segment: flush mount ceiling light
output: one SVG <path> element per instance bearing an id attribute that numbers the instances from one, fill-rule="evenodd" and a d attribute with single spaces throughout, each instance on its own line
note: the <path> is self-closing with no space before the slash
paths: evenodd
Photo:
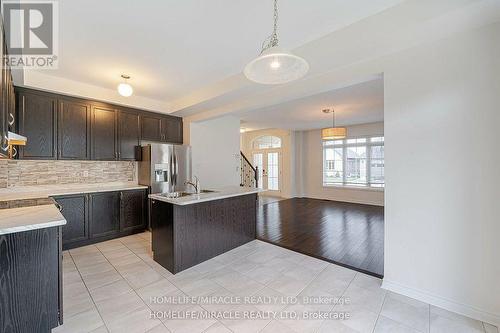
<path id="1" fill-rule="evenodd" d="M 120 95 L 127 97 L 131 96 L 133 93 L 133 89 L 131 85 L 126 82 L 130 79 L 130 76 L 122 74 L 121 76 L 124 80 L 124 82 L 120 83 L 117 88 Z"/>
<path id="2" fill-rule="evenodd" d="M 263 42 L 260 54 L 257 58 L 248 63 L 244 69 L 244 75 L 250 80 L 262 84 L 282 84 L 296 80 L 304 76 L 309 71 L 309 65 L 304 59 L 282 49 L 278 46 L 279 42 L 277 33 L 278 13 L 277 0 L 274 0 L 274 26 L 273 33 Z"/>
<path id="3" fill-rule="evenodd" d="M 329 140 L 344 139 L 347 135 L 347 128 L 343 127 L 335 127 L 335 112 L 333 108 L 331 109 L 323 109 L 322 112 L 326 114 L 332 113 L 332 127 L 328 128 L 324 128 L 321 132 L 323 141 L 324 140 Z"/>

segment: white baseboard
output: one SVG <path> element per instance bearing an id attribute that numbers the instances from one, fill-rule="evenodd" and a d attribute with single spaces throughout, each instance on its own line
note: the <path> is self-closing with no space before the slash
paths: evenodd
<path id="1" fill-rule="evenodd" d="M 419 290 L 401 285 L 401 284 L 383 279 L 382 288 L 396 293 L 404 295 L 409 297 L 444 309 L 453 312 L 484 322 L 489 323 L 496 326 L 500 326 L 500 314 L 495 314 L 480 310 L 471 306 L 453 301 L 448 299 Z"/>

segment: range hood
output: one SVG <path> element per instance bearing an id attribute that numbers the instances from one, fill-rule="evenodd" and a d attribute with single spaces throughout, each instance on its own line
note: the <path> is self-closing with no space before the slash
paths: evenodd
<path id="1" fill-rule="evenodd" d="M 7 141 L 8 145 L 12 146 L 13 145 L 19 145 L 23 146 L 26 145 L 27 141 L 27 139 L 26 137 L 9 131 L 8 134 Z"/>

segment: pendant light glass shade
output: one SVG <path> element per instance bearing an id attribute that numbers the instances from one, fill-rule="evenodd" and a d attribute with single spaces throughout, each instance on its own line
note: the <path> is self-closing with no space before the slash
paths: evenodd
<path id="1" fill-rule="evenodd" d="M 333 140 L 342 139 L 346 138 L 347 134 L 347 129 L 344 127 L 334 127 L 332 128 L 323 128 L 321 132 L 323 141 L 324 140 Z"/>
<path id="2" fill-rule="evenodd" d="M 119 94 L 125 97 L 128 97 L 132 95 L 133 94 L 133 90 L 132 86 L 126 83 L 123 83 L 119 84 L 117 89 L 118 89 Z"/>
<path id="3" fill-rule="evenodd" d="M 332 127 L 322 129 L 321 131 L 321 135 L 323 140 L 334 140 L 343 139 L 347 137 L 347 128 L 345 127 L 336 127 L 335 124 L 335 113 L 334 109 L 324 109 L 321 111 L 325 114 L 327 114 L 331 113 L 332 115 Z"/>
<path id="4" fill-rule="evenodd" d="M 244 75 L 250 80 L 262 84 L 281 84 L 296 80 L 304 76 L 309 71 L 309 64 L 302 58 L 285 51 L 278 47 L 274 46 L 264 50 L 260 56 L 250 62 L 244 69 Z"/>

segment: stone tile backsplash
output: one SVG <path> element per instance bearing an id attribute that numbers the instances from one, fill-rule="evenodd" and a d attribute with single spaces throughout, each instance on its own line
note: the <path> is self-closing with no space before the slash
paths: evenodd
<path id="1" fill-rule="evenodd" d="M 122 182 L 137 181 L 136 176 L 137 162 L 130 161 L 63 161 L 59 160 L 53 161 L 19 160 L 0 160 L 0 188 L 39 185 L 76 184 L 91 184 L 105 182 Z"/>

